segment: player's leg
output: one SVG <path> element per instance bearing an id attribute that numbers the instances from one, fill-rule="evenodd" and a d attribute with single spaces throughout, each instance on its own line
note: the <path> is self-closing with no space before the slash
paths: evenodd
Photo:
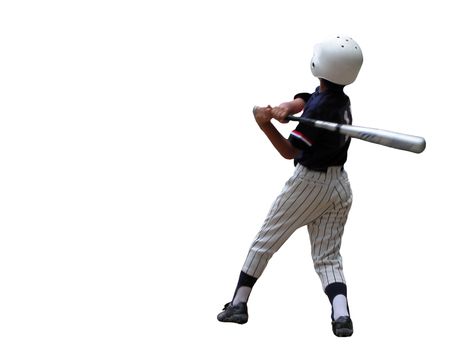
<path id="1" fill-rule="evenodd" d="M 319 211 L 323 209 L 320 204 L 325 198 L 329 198 L 328 187 L 324 186 L 322 182 L 312 180 L 309 175 L 306 175 L 302 167 L 298 167 L 292 177 L 286 184 L 281 193 L 274 202 L 272 207 L 261 229 L 253 242 L 241 271 L 238 283 L 231 303 L 227 304 L 224 311 L 217 316 L 220 321 L 227 321 L 236 311 L 232 308 L 239 308 L 244 311 L 243 303 L 246 305 L 252 289 L 257 280 L 263 273 L 270 259 L 296 230 L 300 227 L 305 225 L 319 215 Z"/>
<path id="2" fill-rule="evenodd" d="M 257 280 L 257 278 L 248 275 L 241 271 L 236 289 L 233 298 L 231 302 L 225 305 L 223 311 L 218 314 L 217 319 L 222 322 L 232 322 L 240 324 L 245 324 L 248 320 L 248 314 L 247 301 L 253 287 Z"/>
<path id="3" fill-rule="evenodd" d="M 271 258 L 297 229 L 306 225 L 320 215 L 324 210 L 325 204 L 331 196 L 329 187 L 317 178 L 314 180 L 311 173 L 305 173 L 301 166 L 298 174 L 296 173 L 286 184 L 283 190 L 274 203 L 265 221 L 250 248 L 242 270 L 245 274 L 258 278 L 261 276 Z"/>
<path id="4" fill-rule="evenodd" d="M 339 209 L 335 208 L 323 215 L 318 219 L 308 225 L 308 229 L 311 243 L 311 253 L 315 269 L 320 279 L 324 290 L 330 283 L 345 283 L 345 279 L 343 271 L 342 258 L 340 252 L 341 242 L 343 231 L 343 224 L 346 219 L 347 209 L 345 208 Z"/>
<path id="5" fill-rule="evenodd" d="M 344 173 L 339 174 L 338 181 L 333 182 L 334 188 L 334 194 L 331 208 L 316 220 L 308 225 L 308 229 L 311 242 L 311 251 L 314 267 L 320 278 L 323 288 L 331 303 L 332 307 L 333 330 L 336 335 L 341 336 L 350 336 L 353 330 L 348 307 L 346 282 L 343 271 L 342 258 L 340 254 L 341 243 L 345 225 L 352 201 L 352 195 L 345 171 Z"/>

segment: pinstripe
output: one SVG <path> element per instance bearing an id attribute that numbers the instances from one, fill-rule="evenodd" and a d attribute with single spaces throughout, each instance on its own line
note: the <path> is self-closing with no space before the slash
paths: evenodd
<path id="1" fill-rule="evenodd" d="M 338 230 L 339 230 L 337 235 L 339 238 L 336 243 L 336 247 L 335 248 L 337 256 L 337 268 L 336 270 L 338 274 L 339 272 L 339 282 L 345 282 L 345 278 L 343 273 L 343 269 L 342 258 L 340 254 L 340 250 L 342 237 L 344 230 L 345 223 L 347 218 L 348 214 L 349 207 L 344 207 L 341 212 L 339 216 L 339 223 Z"/>
<path id="2" fill-rule="evenodd" d="M 314 221 L 311 217 L 313 213 L 315 213 L 318 208 L 330 191 L 330 187 L 316 185 L 317 193 L 310 203 L 308 207 L 304 208 L 304 205 L 306 201 L 311 195 L 313 191 L 301 202 L 293 213 L 289 217 L 280 229 L 285 229 L 280 234 L 279 229 L 271 237 L 279 236 L 265 251 L 259 260 L 254 270 L 252 275 L 255 276 L 257 271 L 261 271 L 265 266 L 267 261 L 269 260 L 268 255 L 271 255 L 278 250 L 296 229 L 307 224 L 308 223 Z M 320 173 L 316 175 L 318 181 L 324 174 Z M 322 199 L 321 200 L 317 199 L 323 190 L 324 192 Z M 270 238 L 260 249 L 264 249 L 266 243 L 272 243 Z M 298 219 L 294 220 L 292 218 L 300 216 Z M 299 202 L 299 197 L 298 199 L 294 202 Z M 266 259 L 262 261 L 264 255 Z M 248 264 L 252 265 L 253 261 Z M 314 207 L 314 210 L 310 209 Z"/>
<path id="3" fill-rule="evenodd" d="M 324 200 L 325 198 L 328 194 L 330 192 L 328 188 L 324 188 L 325 192 L 321 200 L 315 201 L 316 203 L 317 201 L 317 205 L 312 212 L 313 215 L 321 205 L 324 204 Z M 311 219 L 310 222 L 315 221 L 317 218 L 318 217 Z"/>
<path id="4" fill-rule="evenodd" d="M 316 236 L 311 235 L 311 241 L 312 247 L 311 251 L 313 251 L 313 256 L 320 256 L 320 253 L 322 249 L 326 235 L 326 233 L 327 225 L 330 220 L 331 213 L 327 213 L 329 214 L 324 216 L 319 220 L 319 224 L 316 224 L 315 227 L 319 227 L 323 229 L 323 233 L 320 240 L 320 244 L 316 244 L 316 240 L 314 239 Z M 318 252 L 316 254 L 315 249 L 318 248 Z M 325 219 L 325 223 L 323 223 L 323 219 Z"/>
<path id="5" fill-rule="evenodd" d="M 279 211 L 281 200 L 282 200 L 282 196 L 278 196 L 278 197 L 274 204 L 272 208 L 272 212 L 271 210 L 270 215 L 273 215 L 278 209 Z"/>
<path id="6" fill-rule="evenodd" d="M 327 278 L 327 284 L 330 284 L 329 279 L 328 269 L 328 265 L 327 264 L 323 264 L 324 269 L 326 278 Z M 331 235 L 332 231 L 330 229 L 330 235 L 329 233 L 328 238 L 325 252 L 328 252 L 329 250 L 330 245 L 331 241 Z M 326 259 L 326 257 L 322 256 L 323 259 Z M 327 225 L 326 228 L 328 227 Z"/>
<path id="7" fill-rule="evenodd" d="M 273 214 L 268 216 L 264 223 L 264 227 L 261 229 L 259 234 L 254 241 L 249 251 L 246 261 L 252 256 L 251 260 L 248 264 L 250 267 L 253 263 L 254 259 L 256 255 L 255 250 L 258 249 L 263 249 L 263 247 L 256 248 L 263 240 L 265 246 L 266 241 L 264 239 L 268 233 L 278 225 L 280 221 L 284 216 L 286 212 L 285 212 L 279 217 L 275 223 L 271 223 L 273 218 L 278 217 L 284 206 L 289 200 L 291 196 L 296 194 L 298 189 L 301 185 L 305 185 L 305 187 L 299 194 L 299 195 L 295 201 L 297 201 L 304 193 L 308 187 L 306 182 L 300 181 L 296 188 L 294 192 L 285 191 L 281 194 L 281 198 L 288 193 L 291 194 L 287 197 L 279 210 Z M 245 271 L 247 273 L 254 276 L 252 273 Z M 269 238 L 275 234 L 269 234 Z"/>
<path id="8" fill-rule="evenodd" d="M 259 232 L 250 248 L 242 270 L 246 273 L 257 278 L 262 274 L 270 259 L 296 230 L 307 224 L 311 242 L 311 253 L 315 269 L 319 276 L 324 288 L 332 282 L 345 281 L 343 270 L 342 259 L 339 252 L 343 230 L 351 203 L 351 193 L 346 173 L 337 168 L 330 168 L 326 173 L 310 171 L 298 165 L 293 175 L 287 182 L 281 193 L 274 202 Z"/>
<path id="9" fill-rule="evenodd" d="M 338 183 L 342 190 L 342 194 L 345 194 L 347 198 L 347 194 L 348 192 L 344 187 L 343 183 L 340 181 L 338 181 Z M 347 199 L 342 199 L 341 193 L 338 189 L 338 193 L 341 199 L 341 200 L 345 201 Z"/>
<path id="10" fill-rule="evenodd" d="M 338 276 L 337 275 L 339 268 L 340 259 L 339 250 L 341 243 L 341 231 L 337 229 L 339 228 L 335 225 L 331 227 L 330 243 L 332 244 L 333 253 L 332 251 L 331 253 L 331 257 L 334 261 L 330 262 L 332 260 L 329 259 L 332 277 L 334 282 L 339 282 Z"/>
<path id="11" fill-rule="evenodd" d="M 294 203 L 298 202 L 300 198 L 301 197 L 303 196 L 306 190 L 308 190 L 309 184 L 309 183 L 302 181 L 300 181 L 299 186 L 298 184 L 297 189 L 300 185 L 304 185 L 305 186 L 302 191 L 298 196 L 293 202 Z M 285 213 L 275 222 L 275 225 L 279 224 L 279 221 L 283 218 Z M 292 193 L 286 200 L 284 203 L 285 204 L 287 203 L 292 196 Z M 312 191 L 308 194 L 309 197 L 309 195 Z M 268 228 L 267 231 L 268 233 Z"/>
<path id="12" fill-rule="evenodd" d="M 308 230 L 310 234 L 311 248 L 311 255 L 314 263 L 314 267 L 318 274 L 322 278 L 319 272 L 320 265 L 318 259 L 316 259 L 320 252 L 320 248 L 323 244 L 326 234 L 326 225 L 323 224 L 323 220 L 328 221 L 327 215 L 325 215 L 309 226 L 308 225 Z M 319 247 L 319 253 L 315 252 L 317 247 Z M 320 240 L 320 245 L 316 243 Z M 323 285 L 323 280 L 322 283 Z"/>
<path id="13" fill-rule="evenodd" d="M 319 252 L 323 250 L 323 254 L 314 255 L 312 259 L 323 261 L 316 269 L 320 275 L 324 287 L 333 282 L 344 282 L 345 280 L 342 270 L 341 256 L 340 256 L 339 252 L 343 230 L 343 226 L 345 222 L 348 206 L 337 211 L 332 220 L 328 219 L 329 223 L 325 225 L 325 229 L 329 228 L 329 232 L 325 249 L 320 249 Z"/>
<path id="14" fill-rule="evenodd" d="M 300 182 L 297 186 L 294 191 L 289 191 L 287 190 L 283 192 L 280 196 L 280 201 L 289 193 L 291 193 L 287 197 L 284 202 L 278 210 L 275 210 L 275 213 L 269 215 L 265 221 L 265 227 L 261 227 L 261 232 L 264 235 L 268 232 L 271 227 L 269 227 L 269 222 L 270 222 L 272 218 L 276 217 L 278 212 L 279 214 L 280 210 L 282 210 L 284 206 L 287 202 L 292 196 L 293 195 L 297 193 L 298 189 L 301 185 L 308 185 L 302 181 L 300 181 Z M 301 192 L 300 196 L 307 189 L 305 188 Z M 275 223 L 276 225 L 279 221 L 279 220 Z"/>
<path id="15" fill-rule="evenodd" d="M 276 252 L 282 245 L 292 234 L 295 230 L 303 225 L 304 220 L 298 219 L 300 220 L 292 220 L 292 218 L 297 217 L 298 212 L 300 208 L 301 208 L 314 190 L 313 188 L 309 194 L 303 201 L 295 210 L 285 223 L 281 228 L 282 229 L 286 228 L 283 232 L 279 233 L 279 229 L 273 236 L 278 237 L 266 250 L 266 252 L 270 252 L 271 255 L 274 255 L 271 252 Z M 262 255 L 257 265 L 255 270 L 260 271 L 259 267 L 261 266 L 261 261 Z M 315 203 L 315 198 L 311 203 L 306 209 L 307 212 L 311 206 L 311 205 Z M 321 193 L 322 189 L 320 188 L 316 196 L 317 197 Z M 299 226 L 296 222 L 300 222 Z M 270 239 L 267 243 L 271 242 Z M 266 246 L 264 245 L 262 249 Z M 263 264 L 266 265 L 266 262 Z"/>
<path id="16" fill-rule="evenodd" d="M 249 264 L 251 267 L 257 254 L 256 249 L 258 250 L 261 255 L 255 268 L 252 274 L 251 271 L 249 274 L 256 277 L 256 272 L 261 263 L 261 258 L 268 253 L 272 245 L 273 247 L 275 243 L 271 243 L 271 239 L 274 237 L 280 236 L 280 239 L 282 234 L 279 233 L 280 229 L 284 228 L 286 223 L 292 218 L 295 212 L 289 215 L 286 221 L 279 227 L 279 223 L 286 213 L 283 214 L 270 228 L 263 236 L 259 241 L 255 241 L 256 245 L 254 245 L 250 251 L 250 253 L 254 253 L 253 257 Z M 309 187 L 309 183 L 306 183 L 306 187 L 303 190 L 295 200 L 294 203 L 298 202 L 305 192 Z M 301 206 L 305 202 L 313 190 L 312 188 L 309 193 L 303 200 Z M 274 228 L 277 227 L 277 229 L 275 232 L 271 232 L 271 228 Z M 270 244 L 269 248 L 265 249 L 266 244 Z M 268 234 L 269 234 L 267 239 L 262 239 Z M 263 240 L 262 246 L 257 246 L 260 242 L 261 244 Z M 264 253 L 259 251 L 264 250 Z"/>
<path id="17" fill-rule="evenodd" d="M 294 225 L 298 228 L 310 223 L 311 222 L 316 219 L 311 219 L 311 215 L 315 213 L 316 209 L 319 207 L 322 200 L 324 199 L 328 192 L 325 192 L 321 201 L 319 201 L 317 199 L 324 189 L 320 188 L 316 196 L 309 206 L 309 207 L 305 208 L 301 208 L 303 204 L 302 202 L 299 206 L 298 205 L 297 211 L 302 213 L 298 220 L 294 221 L 289 229 Z M 309 214 L 309 212 L 311 208 L 315 203 L 317 203 L 316 207 Z"/>
<path id="18" fill-rule="evenodd" d="M 308 226 L 312 245 L 311 252 L 315 268 L 321 280 L 324 287 L 333 282 L 345 282 L 345 278 L 343 272 L 342 260 L 339 252 L 343 230 L 347 217 L 350 204 L 351 192 L 341 183 L 340 187 L 332 186 L 330 201 L 336 203 L 320 216 L 320 218 Z"/>
<path id="19" fill-rule="evenodd" d="M 339 263 L 339 270 L 338 270 L 340 274 L 341 280 L 343 282 L 345 282 L 345 277 L 343 271 L 343 269 L 342 258 Z"/>

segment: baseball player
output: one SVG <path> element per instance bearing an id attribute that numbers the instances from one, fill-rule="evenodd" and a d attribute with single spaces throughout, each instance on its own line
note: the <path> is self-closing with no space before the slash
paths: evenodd
<path id="1" fill-rule="evenodd" d="M 293 176 L 287 181 L 281 193 L 274 202 L 260 230 L 250 248 L 239 277 L 238 283 L 231 302 L 227 303 L 217 319 L 222 322 L 233 322 L 244 325 L 248 320 L 247 303 L 253 286 L 264 271 L 269 260 L 292 234 L 300 227 L 307 226 L 311 245 L 311 253 L 315 269 L 332 306 L 332 331 L 338 337 L 352 336 L 353 325 L 350 317 L 347 298 L 347 289 L 340 252 L 341 240 L 347 218 L 352 202 L 352 194 L 347 174 L 344 168 L 350 143 L 350 139 L 345 136 L 299 123 L 286 140 L 272 123 L 272 119 L 285 123 L 288 115 L 303 112 L 303 117 L 339 123 L 351 124 L 350 100 L 343 90 L 344 86 L 352 83 L 357 77 L 363 61 L 361 49 L 353 39 L 345 36 L 338 36 L 315 46 L 311 64 L 312 74 L 319 79 L 320 83 L 313 94 L 305 93 L 296 94 L 292 101 L 283 103 L 276 107 L 255 107 L 253 111 L 257 124 L 282 156 L 287 159 L 294 159 L 295 169 Z"/>

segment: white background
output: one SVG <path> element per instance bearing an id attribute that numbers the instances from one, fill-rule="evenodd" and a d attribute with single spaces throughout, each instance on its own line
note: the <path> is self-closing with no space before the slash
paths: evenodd
<path id="1" fill-rule="evenodd" d="M 445 1 L 198 1 L 16 1 L 2 1 L 0 8 L 0 349 L 301 349 L 313 345 L 317 349 L 369 349 L 423 347 L 450 348 L 450 221 L 449 123 L 450 119 L 450 20 Z M 348 34 L 358 41 L 364 53 L 364 65 L 356 82 L 345 89 L 352 101 L 354 124 L 425 136 L 427 151 L 417 155 L 355 140 L 351 146 L 347 168 L 354 192 L 354 204 L 347 224 L 342 251 L 355 330 L 353 338 L 337 339 L 330 330 L 330 306 L 312 267 L 306 230 L 301 228 L 274 257 L 255 287 L 249 304 L 250 322 L 243 326 L 216 322 L 216 315 L 232 295 L 245 255 L 271 204 L 293 170 L 292 163 L 281 158 L 255 124 L 251 112 L 253 105 L 277 104 L 291 99 L 296 92 L 312 91 L 318 83 L 308 69 L 314 43 L 336 34 Z M 295 124 L 278 126 L 286 135 Z"/>

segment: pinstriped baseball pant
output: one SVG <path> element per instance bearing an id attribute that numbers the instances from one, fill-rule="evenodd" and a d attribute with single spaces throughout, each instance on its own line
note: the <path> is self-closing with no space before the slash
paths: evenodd
<path id="1" fill-rule="evenodd" d="M 330 284 L 336 282 L 345 283 L 340 252 L 341 241 L 346 221 L 352 202 L 352 194 L 347 174 L 341 167 L 330 167 L 327 172 L 317 172 L 298 165 L 293 175 L 287 182 L 282 191 L 273 204 L 259 232 L 251 246 L 242 271 L 256 278 L 260 277 L 266 267 L 269 260 L 295 231 L 300 227 L 307 226 L 310 238 L 311 252 L 315 270 L 319 276 L 324 289 Z"/>

